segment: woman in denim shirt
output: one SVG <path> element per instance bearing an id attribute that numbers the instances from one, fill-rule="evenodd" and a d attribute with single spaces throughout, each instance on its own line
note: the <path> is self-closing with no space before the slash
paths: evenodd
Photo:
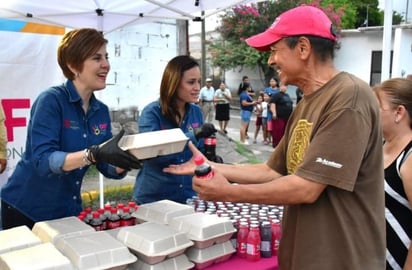
<path id="1" fill-rule="evenodd" d="M 89 166 L 95 163 L 98 170 L 107 177 L 117 179 L 123 178 L 126 174 L 128 169 L 138 167 L 137 159 L 116 147 L 113 141 L 117 141 L 123 134 L 108 142 L 105 147 L 97 146 L 112 138 L 110 117 L 108 107 L 94 97 L 94 92 L 105 88 L 107 75 L 110 69 L 106 49 L 107 40 L 96 29 L 82 29 L 71 31 L 64 36 L 58 48 L 58 62 L 67 80 L 64 84 L 48 88 L 38 96 L 31 109 L 26 141 L 25 152 L 1 192 L 2 206 L 2 220 L 4 229 L 25 225 L 31 229 L 35 222 L 78 215 L 82 209 L 81 192 L 82 180 Z M 111 162 L 115 157 L 120 162 Z M 124 160 L 137 164 L 132 165 Z"/>
<path id="2" fill-rule="evenodd" d="M 196 136 L 197 130 L 201 129 L 203 122 L 202 112 L 199 106 L 194 103 L 197 102 L 200 90 L 200 82 L 201 78 L 199 64 L 192 58 L 188 56 L 178 56 L 169 61 L 164 71 L 161 82 L 160 89 L 160 99 L 148 104 L 143 110 L 138 122 L 139 132 L 146 132 L 176 128 L 180 128 L 193 143 L 203 150 L 203 140 Z M 192 158 L 192 153 L 186 145 L 184 150 L 180 153 L 161 156 L 143 161 L 143 167 L 137 176 L 133 194 L 135 201 L 139 204 L 147 203 L 166 199 L 175 201 L 181 203 L 185 203 L 187 199 L 192 197 L 195 193 L 192 188 L 192 176 L 182 175 L 174 175 L 162 172 L 163 168 L 167 167 L 171 164 L 180 164 L 185 162 Z"/>

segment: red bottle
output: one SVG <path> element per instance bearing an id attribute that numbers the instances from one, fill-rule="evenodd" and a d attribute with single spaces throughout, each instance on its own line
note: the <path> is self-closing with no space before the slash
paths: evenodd
<path id="1" fill-rule="evenodd" d="M 256 261 L 260 260 L 261 256 L 260 251 L 261 240 L 260 233 L 259 225 L 257 224 L 251 224 L 251 225 L 247 240 L 247 244 L 246 259 L 250 261 Z"/>
<path id="2" fill-rule="evenodd" d="M 103 225 L 102 221 L 100 217 L 100 213 L 96 211 L 92 213 L 92 218 L 89 224 L 97 231 L 102 231 L 103 229 Z"/>
<path id="3" fill-rule="evenodd" d="M 98 210 L 97 208 L 97 212 L 100 214 L 100 218 L 102 221 L 102 226 L 103 230 L 106 230 L 107 228 L 107 219 L 105 215 L 105 209 L 103 208 L 99 208 Z"/>
<path id="4" fill-rule="evenodd" d="M 239 230 L 237 236 L 237 255 L 241 258 L 246 258 L 247 242 L 249 231 L 248 227 L 248 223 L 244 222 L 240 222 L 239 226 Z"/>
<path id="5" fill-rule="evenodd" d="M 205 162 L 203 157 L 201 156 L 196 156 L 194 160 L 196 165 L 195 171 L 195 175 L 200 178 L 203 178 L 207 179 L 212 178 L 214 174 L 211 166 Z"/>
<path id="6" fill-rule="evenodd" d="M 117 213 L 117 209 L 113 207 L 111 210 L 111 214 L 108 220 L 107 221 L 107 225 L 106 223 L 107 229 L 114 229 L 119 228 L 121 224 L 120 223 L 120 218 L 118 214 Z"/>
<path id="7" fill-rule="evenodd" d="M 129 207 L 128 206 L 124 206 L 123 209 L 123 213 L 120 220 L 120 225 L 121 227 L 128 226 L 133 226 L 135 222 L 133 218 L 130 213 Z"/>
<path id="8" fill-rule="evenodd" d="M 277 256 L 280 241 L 281 237 L 281 228 L 280 221 L 277 219 L 275 219 L 271 221 L 272 240 L 272 255 Z"/>

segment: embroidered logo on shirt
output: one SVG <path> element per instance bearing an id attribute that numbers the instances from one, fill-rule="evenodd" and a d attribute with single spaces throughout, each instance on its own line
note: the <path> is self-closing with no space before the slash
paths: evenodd
<path id="1" fill-rule="evenodd" d="M 318 157 L 317 159 L 316 157 L 316 162 L 319 163 L 323 164 L 324 165 L 336 168 L 342 168 L 342 164 L 337 163 L 333 161 L 331 161 Z"/>
<path id="2" fill-rule="evenodd" d="M 95 135 L 106 134 L 106 132 L 108 124 L 106 123 L 100 123 L 102 124 L 92 126 L 92 130 Z"/>
<path id="3" fill-rule="evenodd" d="M 73 121 L 71 120 L 65 119 L 63 122 L 64 127 L 66 128 L 75 129 L 79 129 L 79 125 L 77 121 Z"/>

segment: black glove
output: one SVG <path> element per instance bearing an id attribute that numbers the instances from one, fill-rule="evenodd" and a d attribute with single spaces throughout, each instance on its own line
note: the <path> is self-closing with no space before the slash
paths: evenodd
<path id="1" fill-rule="evenodd" d="M 216 133 L 217 131 L 212 123 L 206 123 L 204 124 L 198 128 L 195 129 L 195 135 L 196 139 L 205 138 L 210 136 Z"/>
<path id="2" fill-rule="evenodd" d="M 140 169 L 142 166 L 141 162 L 133 155 L 127 152 L 122 150 L 118 145 L 118 143 L 125 133 L 124 128 L 115 137 L 99 145 L 94 145 L 89 148 L 89 150 L 93 156 L 96 163 L 101 162 L 105 162 L 118 167 L 122 168 L 126 170 L 136 169 Z"/>

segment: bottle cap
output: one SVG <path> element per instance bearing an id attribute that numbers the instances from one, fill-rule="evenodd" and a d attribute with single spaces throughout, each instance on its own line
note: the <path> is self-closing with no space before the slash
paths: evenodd
<path id="1" fill-rule="evenodd" d="M 194 160 L 194 161 L 196 165 L 200 165 L 204 163 L 204 158 L 201 156 L 196 156 Z"/>

